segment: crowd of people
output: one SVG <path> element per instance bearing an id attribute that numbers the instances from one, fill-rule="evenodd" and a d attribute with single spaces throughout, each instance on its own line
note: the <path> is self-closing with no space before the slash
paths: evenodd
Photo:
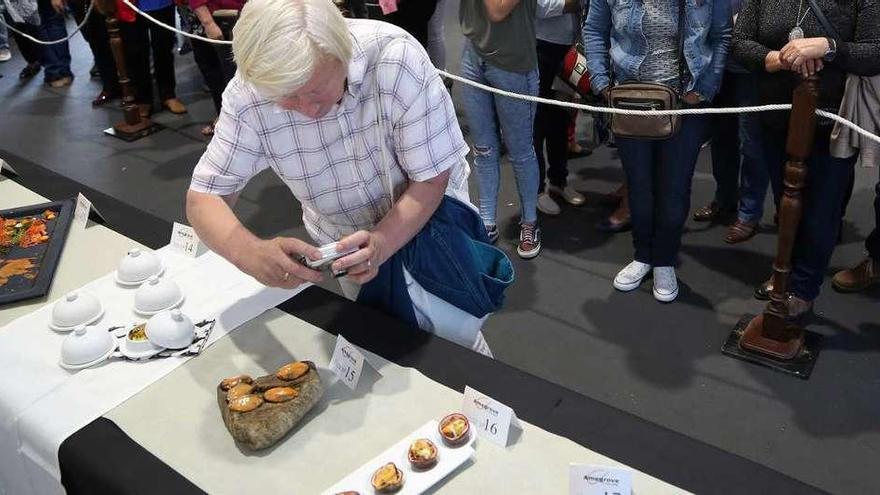
<path id="1" fill-rule="evenodd" d="M 880 2 L 863 0 L 460 0 L 459 19 L 464 39 L 460 74 L 469 80 L 519 94 L 568 100 L 611 101 L 613 90 L 633 82 L 670 88 L 683 108 L 789 103 L 801 77 L 819 76 L 818 107 L 837 114 L 853 98 L 877 115 L 877 93 L 872 100 L 852 87 L 862 78 L 864 88 L 880 89 Z M 614 279 L 613 286 L 622 292 L 636 289 L 652 274 L 655 299 L 670 303 L 679 293 L 675 270 L 685 222 L 690 213 L 691 185 L 700 150 L 709 143 L 716 186 L 714 200 L 692 212 L 694 221 L 727 223 L 724 241 L 731 244 L 746 242 L 757 233 L 769 188 L 777 208 L 782 200 L 788 112 L 729 115 L 692 114 L 681 117 L 670 135 L 662 139 L 608 133 L 610 118 L 595 116 L 597 133 L 617 148 L 626 180 L 607 197 L 616 209 L 595 228 L 605 232 L 632 231 L 633 257 Z M 497 207 L 503 156 L 513 169 L 520 210 L 516 253 L 525 260 L 538 256 L 543 246 L 538 214 L 559 215 L 564 206 L 579 207 L 587 198 L 568 184 L 568 157 L 586 153 L 572 136 L 577 113 L 556 106 L 500 96 L 466 85 L 459 85 L 462 108 L 470 133 L 473 166 L 479 188 L 478 211 L 490 243 L 498 240 Z M 809 313 L 822 285 L 852 188 L 858 149 L 872 146 L 866 139 L 842 152 L 832 122 L 819 118 L 808 166 L 809 176 L 804 198 L 804 212 L 794 250 L 787 303 L 794 318 Z M 116 0 L 126 60 L 142 116 L 150 116 L 155 101 L 173 114 L 187 111 L 175 93 L 174 34 L 151 23 Z M 405 29 L 425 50 L 435 68 L 446 69 L 444 22 L 445 0 L 333 0 L 346 17 L 382 20 Z M 215 40 L 231 40 L 245 0 L 136 0 L 138 7 L 161 21 Z M 65 11 L 82 21 L 88 0 L 1 0 L 0 8 L 7 23 L 42 40 L 65 37 Z M 192 39 L 189 46 L 220 116 L 231 87 L 242 53 L 232 54 L 231 47 Z M 12 33 L 26 64 L 19 77 L 29 80 L 43 70 L 46 84 L 59 89 L 72 83 L 68 44 L 40 46 Z M 99 106 L 120 97 L 120 89 L 102 15 L 91 15 L 83 30 L 96 61 L 92 72 L 104 83 L 93 104 Z M 854 268 L 835 274 L 832 285 L 843 291 L 860 290 L 880 282 L 880 233 L 875 229 L 866 242 L 870 256 Z M 590 78 L 591 94 L 581 94 L 558 78 L 566 56 L 581 53 Z M 4 32 L 0 30 L 0 63 L 11 58 Z M 767 298 L 772 289 L 770 279 L 756 290 L 756 297 Z M 874 207 L 880 224 L 880 182 Z M 202 130 L 207 137 L 214 133 L 216 121 Z M 278 48 L 277 57 L 294 56 Z M 267 40 L 247 41 L 273 47 Z M 448 90 L 453 81 L 442 80 Z"/>

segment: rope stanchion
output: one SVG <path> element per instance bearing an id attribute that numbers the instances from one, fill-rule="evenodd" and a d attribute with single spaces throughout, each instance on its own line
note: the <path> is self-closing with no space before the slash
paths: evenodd
<path id="1" fill-rule="evenodd" d="M 776 111 L 788 111 L 792 109 L 792 104 L 772 104 L 755 106 L 712 108 L 693 108 L 670 110 L 631 110 L 575 103 L 515 93 L 488 86 L 442 70 L 436 69 L 439 74 L 464 84 L 492 93 L 521 100 L 592 112 L 612 114 L 654 116 L 710 114 L 729 114 L 754 113 Z M 216 40 L 186 32 L 164 23 L 158 20 L 141 10 L 129 0 L 121 0 L 124 4 L 140 15 L 159 26 L 186 37 L 214 44 L 231 45 L 232 41 L 222 40 Z M 855 131 L 859 134 L 875 142 L 880 144 L 880 137 L 864 129 L 852 122 L 833 113 L 817 109 L 816 114 L 822 117 L 830 119 Z"/>
<path id="2" fill-rule="evenodd" d="M 45 41 L 37 39 L 15 28 L 11 24 L 6 23 L 2 15 L 0 15 L 0 24 L 6 25 L 7 29 L 39 45 L 48 46 L 66 42 L 73 38 L 76 34 L 80 32 L 89 19 L 94 7 L 94 0 L 92 0 L 85 14 L 82 22 L 67 36 L 58 40 Z"/>

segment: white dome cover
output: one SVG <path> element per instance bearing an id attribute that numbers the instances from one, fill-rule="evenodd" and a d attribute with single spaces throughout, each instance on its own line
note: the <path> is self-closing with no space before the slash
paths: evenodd
<path id="1" fill-rule="evenodd" d="M 111 333 L 95 326 L 79 326 L 63 340 L 61 351 L 62 363 L 71 366 L 76 366 L 88 364 L 100 359 L 115 348 L 115 340 Z"/>
<path id="2" fill-rule="evenodd" d="M 143 282 L 152 276 L 160 274 L 163 270 L 162 263 L 158 256 L 151 251 L 144 251 L 139 248 L 132 248 L 128 252 L 121 260 L 117 269 L 117 278 L 120 282 L 128 284 Z"/>
<path id="3" fill-rule="evenodd" d="M 94 321 L 103 313 L 103 308 L 99 300 L 93 295 L 87 292 L 78 292 L 74 291 L 69 293 L 54 304 L 52 311 L 51 323 L 53 327 L 70 328 L 90 323 Z"/>
<path id="4" fill-rule="evenodd" d="M 161 279 L 156 276 L 152 276 L 136 290 L 134 308 L 136 312 L 144 314 L 154 314 L 164 310 L 172 308 L 182 303 L 183 295 L 180 288 L 173 280 L 167 279 Z"/>
<path id="5" fill-rule="evenodd" d="M 174 349 L 179 349 L 187 347 L 192 344 L 194 336 L 194 326 L 191 320 L 178 309 L 174 309 L 167 311 L 163 311 L 150 318 L 146 325 L 145 332 L 147 337 L 151 343 L 165 348 Z"/>

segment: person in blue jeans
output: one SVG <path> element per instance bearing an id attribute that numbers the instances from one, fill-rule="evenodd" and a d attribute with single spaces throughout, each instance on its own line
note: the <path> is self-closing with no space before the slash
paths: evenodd
<path id="1" fill-rule="evenodd" d="M 585 52 L 593 92 L 605 95 L 615 83 L 635 81 L 665 84 L 679 93 L 685 106 L 696 107 L 712 100 L 720 86 L 731 36 L 730 0 L 704 0 L 695 3 L 683 0 L 590 0 L 589 11 L 583 30 Z M 664 141 L 616 137 L 618 150 L 626 176 L 632 223 L 634 259 L 617 274 L 612 285 L 619 291 L 636 290 L 647 275 L 653 272 L 653 295 L 660 302 L 672 302 L 679 293 L 675 269 L 683 228 L 690 206 L 691 182 L 699 150 L 707 138 L 708 120 L 704 115 L 683 116 L 679 132 Z"/>
<path id="2" fill-rule="evenodd" d="M 814 75 L 818 77 L 817 107 L 835 113 L 840 109 L 847 75 L 872 76 L 880 74 L 880 3 L 862 0 L 837 3 L 837 10 L 828 19 L 840 38 L 832 40 L 815 15 L 798 18 L 797 13 L 799 2 L 794 0 L 750 0 L 738 18 L 732 52 L 736 59 L 760 77 L 762 104 L 783 104 L 792 102 L 792 94 L 802 77 Z M 796 319 L 811 313 L 838 238 L 844 205 L 858 154 L 848 158 L 835 158 L 829 150 L 832 121 L 818 118 L 812 152 L 806 162 L 806 188 L 802 191 L 803 210 L 794 245 L 785 301 L 790 319 Z M 786 142 L 790 112 L 774 112 L 761 115 L 764 156 L 768 163 L 774 196 L 778 205 L 783 193 L 784 168 L 787 159 Z M 771 280 L 756 290 L 756 296 L 765 296 L 771 289 Z"/>
<path id="3" fill-rule="evenodd" d="M 724 114 L 711 116 L 711 151 L 713 175 L 716 181 L 716 191 L 712 202 L 694 212 L 694 221 L 717 221 L 731 212 L 736 212 L 736 220 L 728 229 L 724 238 L 726 243 L 735 244 L 747 241 L 755 235 L 763 215 L 764 203 L 770 181 L 767 161 L 763 158 L 762 135 L 759 115 L 755 113 L 743 113 L 738 115 Z M 713 103 L 718 107 L 736 107 L 757 105 L 759 87 L 757 76 L 750 73 L 733 61 L 729 61 L 720 91 Z"/>
<path id="4" fill-rule="evenodd" d="M 533 142 L 533 126 L 536 109 L 536 103 L 506 97 L 502 97 L 467 85 L 461 90 L 465 111 L 473 140 L 474 161 L 479 184 L 479 209 L 491 241 L 495 242 L 499 237 L 496 215 L 500 175 L 500 145 L 499 130 L 504 140 L 515 175 L 521 206 L 521 224 L 517 253 L 523 259 L 535 258 L 541 250 L 541 235 L 537 223 L 537 207 L 539 170 Z M 503 0 L 491 3 L 480 0 L 461 0 L 459 16 L 465 40 L 461 65 L 462 75 L 467 79 L 503 90 L 533 96 L 538 95 L 538 71 L 534 20 L 537 0 Z"/>
<path id="5" fill-rule="evenodd" d="M 41 59 L 44 70 L 44 82 L 54 88 L 62 88 L 71 85 L 74 77 L 71 71 L 71 58 L 68 41 L 66 42 L 40 46 Z M 38 9 L 41 20 L 40 25 L 36 28 L 40 39 L 46 41 L 60 40 L 67 36 L 63 4 L 56 5 L 50 0 L 38 0 Z"/>
<path id="6" fill-rule="evenodd" d="M 751 113 L 721 114 L 712 116 L 711 142 L 712 172 L 717 185 L 712 202 L 697 210 L 693 217 L 695 221 L 712 222 L 726 219 L 730 213 L 736 212 L 736 220 L 729 228 L 724 239 L 728 244 L 735 244 L 749 240 L 754 236 L 763 214 L 763 206 L 769 184 L 769 176 L 766 161 L 762 159 L 760 123 L 757 114 Z M 728 57 L 726 69 L 719 92 L 713 102 L 715 107 L 739 107 L 756 105 L 759 90 L 757 76 L 752 74 L 732 57 Z M 734 17 L 743 9 L 743 0 L 731 0 L 731 13 Z"/>

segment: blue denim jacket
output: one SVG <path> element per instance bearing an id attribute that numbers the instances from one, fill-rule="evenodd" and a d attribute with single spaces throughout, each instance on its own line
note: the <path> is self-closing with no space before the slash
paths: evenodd
<path id="1" fill-rule="evenodd" d="M 422 230 L 408 243 L 381 266 L 378 274 L 373 280 L 362 286 L 357 299 L 359 303 L 382 310 L 416 326 L 417 322 L 403 273 L 404 265 L 410 274 L 427 292 L 480 319 L 502 307 L 505 289 L 514 281 L 514 271 L 512 263 L 503 252 L 491 245 L 479 214 L 471 207 L 449 196 L 444 196 L 440 206 Z"/>
<path id="2" fill-rule="evenodd" d="M 612 83 L 636 80 L 640 66 L 647 54 L 647 48 L 642 30 L 642 23 L 645 12 L 643 0 L 581 0 L 589 3 L 589 12 L 583 28 L 584 48 L 593 91 L 598 94 Z M 712 99 L 719 89 L 723 75 L 731 37 L 732 27 L 731 0 L 683 0 L 686 4 L 686 30 L 684 34 L 684 57 L 691 76 L 686 92 L 695 91 L 708 100 Z M 609 66 L 609 53 L 612 66 Z"/>

